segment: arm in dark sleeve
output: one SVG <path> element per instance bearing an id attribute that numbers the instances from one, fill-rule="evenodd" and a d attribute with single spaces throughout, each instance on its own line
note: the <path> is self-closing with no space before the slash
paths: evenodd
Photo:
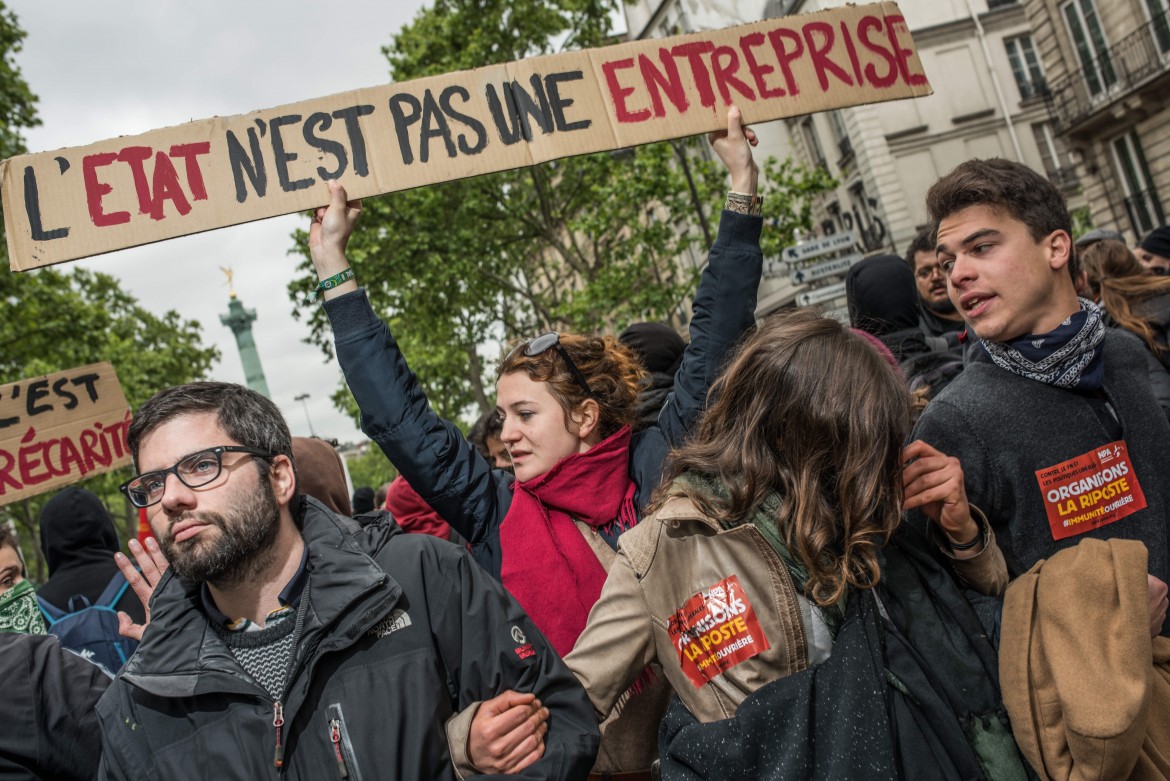
<path id="1" fill-rule="evenodd" d="M 54 636 L 3 634 L 0 643 L 0 681 L 4 694 L 6 723 L 0 734 L 0 776 L 6 776 L 4 771 L 9 761 L 17 761 L 22 767 L 34 769 L 38 777 L 60 779 L 91 779 L 98 770 L 101 745 L 98 719 L 95 712 L 96 703 L 109 685 L 111 677 L 104 669 L 61 647 Z"/>
<path id="2" fill-rule="evenodd" d="M 985 446 L 973 433 L 974 427 L 969 424 L 961 410 L 944 400 L 936 399 L 929 404 L 920 417 L 911 435 L 911 440 L 922 440 L 949 456 L 957 457 L 963 470 L 964 484 L 969 504 L 983 513 L 994 534 L 999 552 L 1007 561 L 1007 569 L 1011 570 L 1012 564 L 1005 546 L 1010 534 L 1008 527 L 1012 507 L 1003 504 L 1009 491 L 1000 490 Z M 934 537 L 931 520 L 920 510 L 907 511 L 906 517 L 912 525 L 928 536 Z M 974 567 L 977 563 L 956 566 L 957 575 L 964 576 L 964 567 Z"/>
<path id="3" fill-rule="evenodd" d="M 450 676 L 455 681 L 458 694 L 457 710 L 462 711 L 507 690 L 534 694 L 549 711 L 544 757 L 513 777 L 523 779 L 585 779 L 594 761 L 599 743 L 598 727 L 590 701 L 580 684 L 515 600 L 462 551 L 452 550 L 442 556 L 443 582 L 450 590 L 435 610 L 448 610 L 449 614 L 432 616 L 433 625 L 442 628 L 437 639 Z"/>
<path id="4" fill-rule="evenodd" d="M 712 247 L 693 303 L 690 330 L 691 339 L 675 377 L 674 391 L 659 416 L 659 424 L 671 446 L 680 445 L 704 408 L 709 387 L 720 374 L 730 353 L 741 338 L 754 324 L 755 310 L 763 263 L 760 239 L 763 219 L 724 210 L 721 216 L 718 235 Z"/>
<path id="5" fill-rule="evenodd" d="M 442 518 L 473 544 L 479 543 L 501 522 L 511 497 L 507 484 L 453 424 L 436 416 L 388 327 L 375 315 L 363 288 L 324 303 L 324 307 L 331 320 L 339 362 L 360 409 L 362 430 L 375 441 L 406 480 Z"/>

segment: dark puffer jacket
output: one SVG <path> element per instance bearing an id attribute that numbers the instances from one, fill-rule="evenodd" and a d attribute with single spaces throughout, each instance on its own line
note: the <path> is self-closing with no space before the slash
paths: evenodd
<path id="1" fill-rule="evenodd" d="M 456 711 L 508 689 L 534 693 L 551 712 L 544 757 L 515 777 L 534 779 L 584 778 L 599 745 L 597 727 L 587 695 L 518 605 L 457 546 L 426 535 L 407 535 L 388 520 L 361 527 L 306 498 L 301 525 L 308 552 L 307 612 L 283 706 L 283 768 L 275 767 L 276 730 L 272 697 L 241 667 L 210 624 L 202 606 L 200 585 L 167 573 L 152 597 L 152 618 L 139 649 L 99 703 L 105 777 L 116 779 L 350 779 L 455 779 L 443 727 Z"/>

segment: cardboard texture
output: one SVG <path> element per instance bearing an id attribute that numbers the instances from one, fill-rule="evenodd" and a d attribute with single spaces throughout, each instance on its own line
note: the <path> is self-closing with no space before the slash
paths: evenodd
<path id="1" fill-rule="evenodd" d="M 313 208 L 328 200 L 323 181 L 340 178 L 351 197 L 359 198 L 566 157 L 709 132 L 725 126 L 726 107 L 734 102 L 751 123 L 854 105 L 926 95 L 932 92 L 898 5 L 885 2 L 770 20 L 713 31 L 526 59 L 518 62 L 358 90 L 233 117 L 219 117 L 74 148 L 16 157 L 0 163 L 5 219 L 11 268 L 20 271 L 216 228 Z"/>
<path id="2" fill-rule="evenodd" d="M 0 386 L 0 506 L 56 489 L 131 463 L 126 437 L 131 413 L 112 364 L 103 362 Z"/>

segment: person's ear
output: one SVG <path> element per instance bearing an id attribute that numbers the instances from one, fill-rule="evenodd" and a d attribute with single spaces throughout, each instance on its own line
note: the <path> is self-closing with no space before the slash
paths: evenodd
<path id="1" fill-rule="evenodd" d="M 272 459 L 269 471 L 269 479 L 278 504 L 284 506 L 290 503 L 296 492 L 296 474 L 291 459 L 285 455 L 276 455 Z"/>
<path id="2" fill-rule="evenodd" d="M 600 435 L 600 408 L 598 402 L 592 398 L 588 398 L 579 404 L 576 411 L 570 416 L 573 422 L 577 427 L 577 436 L 582 439 L 590 439 L 591 435 Z"/>
<path id="3" fill-rule="evenodd" d="M 1044 241 L 1050 267 L 1054 270 L 1064 269 L 1071 260 L 1073 249 L 1071 236 L 1065 230 L 1055 230 Z"/>

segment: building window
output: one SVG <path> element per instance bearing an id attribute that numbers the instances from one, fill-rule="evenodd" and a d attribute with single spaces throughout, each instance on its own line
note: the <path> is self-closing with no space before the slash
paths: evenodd
<path id="1" fill-rule="evenodd" d="M 1162 54 L 1170 53 L 1170 0 L 1145 0 L 1145 6 L 1150 18 L 1153 35 Z"/>
<path id="2" fill-rule="evenodd" d="M 1112 59 L 1107 46 L 1093 0 L 1071 0 L 1061 8 L 1071 38 L 1074 44 L 1091 97 L 1100 95 L 1118 82 Z"/>
<path id="3" fill-rule="evenodd" d="M 1053 183 L 1062 188 L 1076 184 L 1075 169 L 1062 151 L 1064 147 L 1062 142 L 1056 139 L 1048 122 L 1036 123 L 1031 126 L 1044 169 L 1045 174 Z"/>
<path id="4" fill-rule="evenodd" d="M 853 155 L 853 151 L 850 138 L 847 131 L 843 117 L 840 111 L 832 111 L 828 113 L 830 124 L 840 155 L 839 162 L 843 162 L 849 159 Z"/>
<path id="5" fill-rule="evenodd" d="M 801 129 L 811 164 L 815 167 L 827 168 L 826 160 L 811 116 L 805 118 L 801 123 Z"/>
<path id="6" fill-rule="evenodd" d="M 1030 34 L 1004 39 L 1004 43 L 1013 75 L 1018 86 L 1021 99 L 1026 100 L 1045 93 L 1046 89 L 1043 72 Z"/>
<path id="7" fill-rule="evenodd" d="M 1125 198 L 1125 203 L 1130 220 L 1136 234 L 1142 236 L 1154 228 L 1164 223 L 1164 215 L 1148 169 L 1139 138 L 1135 131 L 1131 131 L 1112 141 L 1112 146 L 1114 157 Z"/>

